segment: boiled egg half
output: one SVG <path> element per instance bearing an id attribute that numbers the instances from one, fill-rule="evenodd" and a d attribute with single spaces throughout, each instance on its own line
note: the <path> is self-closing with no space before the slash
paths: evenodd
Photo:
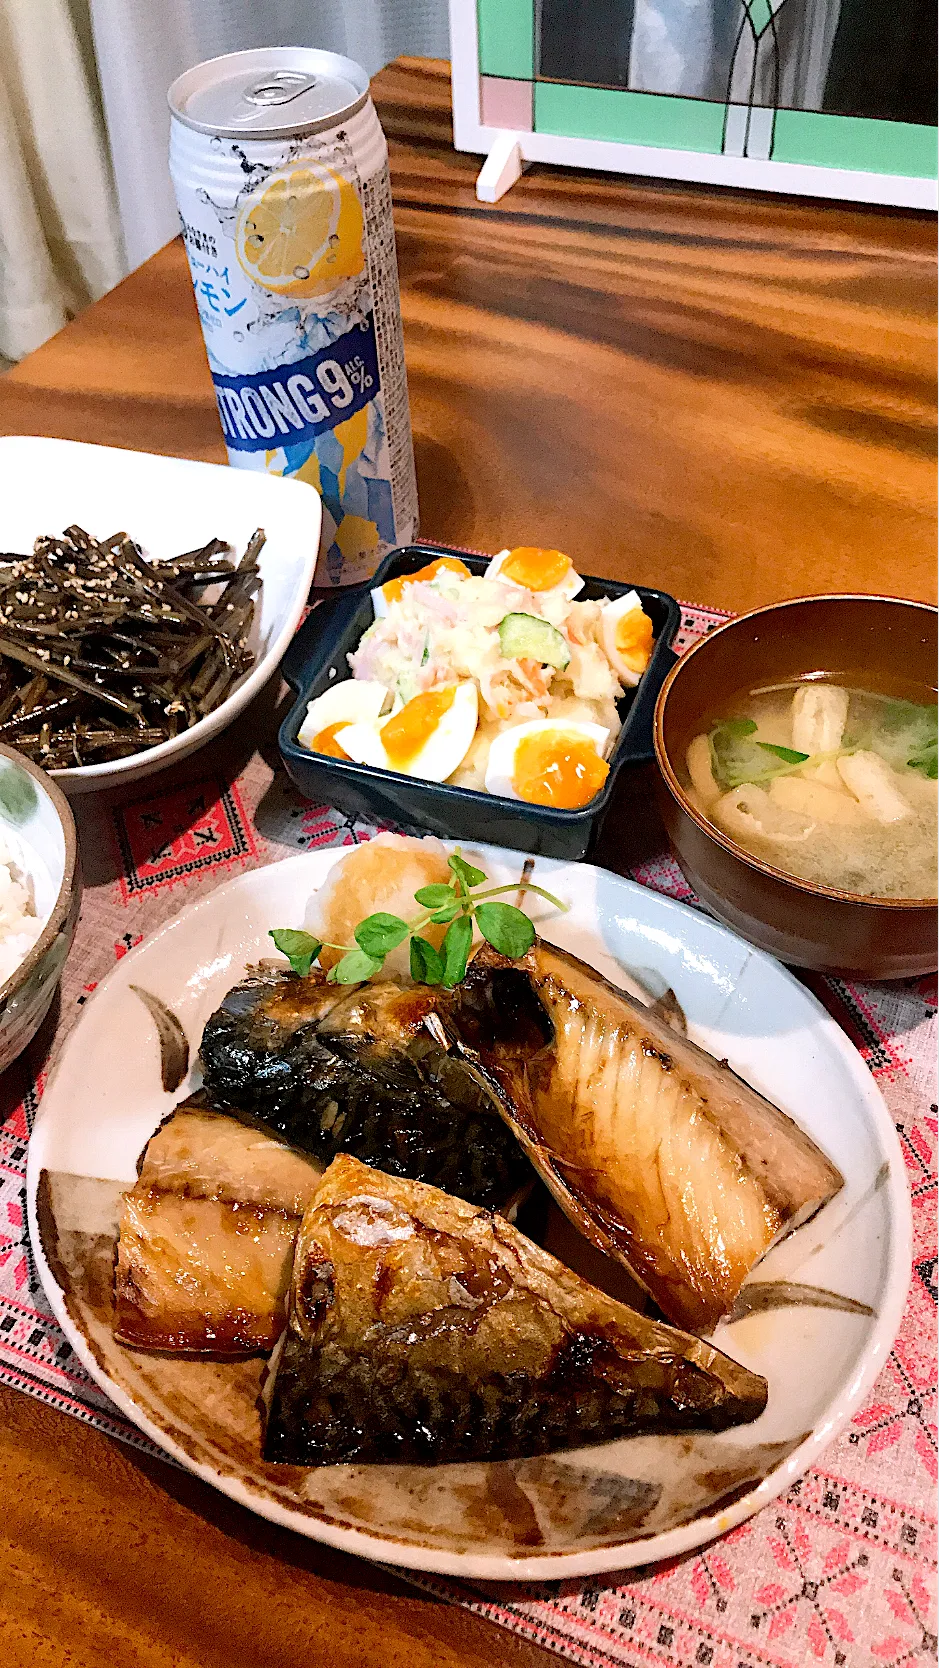
<path id="1" fill-rule="evenodd" d="M 643 610 L 637 591 L 633 590 L 606 604 L 602 610 L 600 622 L 601 640 L 604 651 L 624 687 L 636 686 L 647 668 L 653 648 L 653 627 L 651 619 Z"/>
<path id="2" fill-rule="evenodd" d="M 433 781 L 444 782 L 461 764 L 473 740 L 478 721 L 478 694 L 475 682 L 465 681 L 422 692 L 403 705 L 398 712 L 379 723 L 355 723 L 342 731 L 341 744 L 349 756 L 358 763 L 399 771 Z"/>
<path id="3" fill-rule="evenodd" d="M 608 728 L 588 721 L 537 719 L 513 727 L 496 736 L 490 747 L 485 782 L 487 792 L 530 803 L 564 809 L 576 809 L 588 804 L 602 788 L 610 770 L 604 758 L 610 735 Z"/>
<path id="4" fill-rule="evenodd" d="M 470 569 L 457 557 L 443 555 L 413 574 L 404 574 L 388 581 L 383 586 L 374 588 L 371 593 L 375 619 L 385 618 L 391 603 L 400 600 L 407 587 L 418 582 L 431 582 L 443 573 L 452 573 L 466 578 L 471 577 Z"/>
<path id="5" fill-rule="evenodd" d="M 517 585 L 535 594 L 550 595 L 570 601 L 583 587 L 584 581 L 576 572 L 570 558 L 561 551 L 544 549 L 537 547 L 518 547 L 497 553 L 486 569 L 485 577 Z"/>
<path id="6" fill-rule="evenodd" d="M 351 723 L 376 721 L 386 701 L 390 699 L 388 690 L 380 682 L 348 678 L 334 684 L 309 704 L 297 736 L 298 744 L 314 752 L 347 760 L 352 756 L 342 748 L 339 733 Z"/>

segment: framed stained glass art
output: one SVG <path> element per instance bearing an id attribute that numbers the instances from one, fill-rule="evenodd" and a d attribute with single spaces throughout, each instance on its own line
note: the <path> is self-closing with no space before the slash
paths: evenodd
<path id="1" fill-rule="evenodd" d="M 922 208 L 937 206 L 936 11 L 934 0 L 450 0 L 454 130 L 456 148 L 487 155 L 477 186 L 479 197 L 493 201 L 512 184 L 527 162 L 539 161 L 732 186 Z"/>

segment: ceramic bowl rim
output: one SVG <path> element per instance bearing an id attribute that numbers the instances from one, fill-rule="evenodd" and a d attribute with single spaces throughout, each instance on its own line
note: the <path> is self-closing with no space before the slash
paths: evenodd
<path id="1" fill-rule="evenodd" d="M 312 487 L 308 508 L 317 522 L 317 535 L 305 562 L 295 598 L 286 609 L 279 628 L 238 683 L 214 710 L 205 714 L 185 731 L 120 758 L 79 766 L 67 766 L 45 773 L 45 779 L 59 782 L 67 790 L 77 793 L 131 785 L 135 780 L 182 761 L 221 734 L 251 702 L 275 674 L 309 604 L 309 593 L 315 579 L 321 534 L 322 500 Z M 145 458 L 188 471 L 214 470 L 219 477 L 231 474 L 231 466 L 209 459 L 195 458 L 118 444 L 18 433 L 1 437 L 5 441 L 50 441 L 57 446 L 112 453 L 123 453 L 132 458 Z M 271 480 L 279 479 L 292 488 L 307 486 L 291 477 L 264 477 Z"/>
<path id="2" fill-rule="evenodd" d="M 55 940 L 67 915 L 76 886 L 78 849 L 75 819 L 67 798 L 52 778 L 29 758 L 16 750 L 0 743 L 0 759 L 8 760 L 28 773 L 50 800 L 58 816 L 64 834 L 65 850 L 62 880 L 51 912 L 42 933 L 23 960 L 0 986 L 0 1013 L 8 999 L 25 981 Z"/>
<path id="3" fill-rule="evenodd" d="M 937 911 L 938 897 L 896 898 L 860 894 L 811 882 L 756 857 L 714 825 L 695 808 L 681 784 L 672 764 L 664 739 L 664 714 L 668 697 L 683 668 L 701 651 L 718 637 L 765 615 L 798 605 L 815 603 L 868 602 L 893 605 L 939 617 L 939 607 L 913 599 L 870 593 L 828 593 L 784 599 L 734 616 L 703 637 L 682 655 L 666 677 L 657 699 L 653 722 L 653 743 L 660 776 L 679 807 L 710 840 L 762 876 L 778 881 L 809 896 L 844 904 L 893 911 Z"/>

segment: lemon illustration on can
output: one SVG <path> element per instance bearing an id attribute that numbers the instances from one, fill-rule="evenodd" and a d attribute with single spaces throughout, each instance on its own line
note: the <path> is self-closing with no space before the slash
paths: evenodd
<path id="1" fill-rule="evenodd" d="M 243 205 L 238 216 L 235 241 L 238 260 L 244 272 L 259 285 L 275 294 L 314 298 L 330 294 L 345 280 L 357 277 L 363 269 L 363 218 L 360 200 L 352 184 L 318 163 L 307 163 L 270 176 Z"/>

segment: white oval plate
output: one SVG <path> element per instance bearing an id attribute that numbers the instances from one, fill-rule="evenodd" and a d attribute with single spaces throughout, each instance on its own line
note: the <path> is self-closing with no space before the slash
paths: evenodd
<path id="1" fill-rule="evenodd" d="M 99 987 L 68 1041 L 43 1099 L 29 1150 L 27 1185 L 30 1233 L 42 1281 L 56 1318 L 83 1365 L 131 1421 L 182 1464 L 261 1516 L 351 1552 L 420 1570 L 493 1580 L 571 1577 L 674 1557 L 735 1526 L 784 1490 L 813 1463 L 865 1398 L 889 1351 L 901 1318 L 910 1271 L 911 1215 L 904 1167 L 892 1120 L 862 1060 L 818 1002 L 782 967 L 697 911 L 589 865 L 539 861 L 536 877 L 571 904 L 565 917 L 546 909 L 539 930 L 621 983 L 631 971 L 654 994 L 670 985 L 686 1012 L 691 1035 L 795 1117 L 839 1165 L 846 1187 L 812 1222 L 771 1251 L 755 1278 L 810 1283 L 870 1306 L 871 1316 L 809 1307 L 780 1307 L 719 1328 L 715 1341 L 770 1382 L 768 1406 L 757 1423 L 715 1435 L 641 1437 L 536 1460 L 429 1468 L 340 1466 L 308 1471 L 261 1463 L 255 1402 L 260 1364 L 175 1363 L 124 1349 L 51 1270 L 37 1221 L 37 1187 L 44 1170 L 99 1180 L 66 1185 L 69 1201 L 54 1226 L 70 1245 L 97 1245 L 109 1271 L 119 1184 L 132 1184 L 140 1150 L 177 1097 L 162 1093 L 153 1023 L 129 985 L 142 985 L 174 1008 L 195 1050 L 207 1018 L 248 964 L 271 952 L 269 927 L 301 923 L 308 898 L 343 854 L 327 849 L 241 875 L 188 907 L 120 961 Z M 499 881 L 519 873 L 518 854 L 482 847 L 473 856 Z"/>

